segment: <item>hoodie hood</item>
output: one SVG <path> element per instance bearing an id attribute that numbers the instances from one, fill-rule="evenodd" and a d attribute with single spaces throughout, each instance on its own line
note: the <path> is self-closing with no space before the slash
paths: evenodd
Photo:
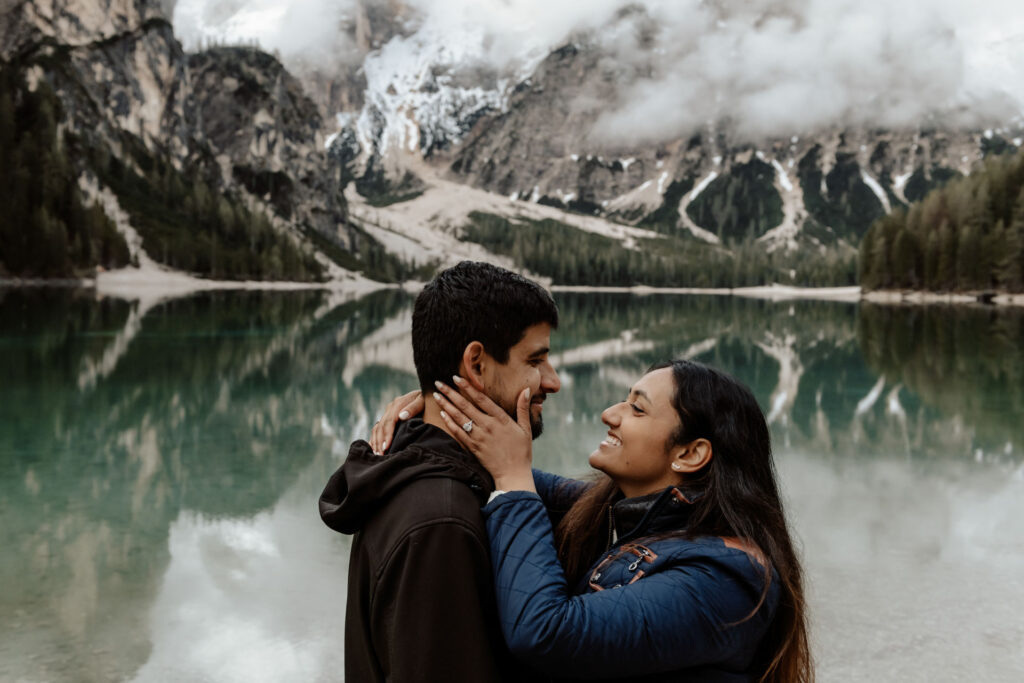
<path id="1" fill-rule="evenodd" d="M 319 514 L 327 526 L 342 533 L 353 534 L 360 530 L 382 505 L 400 490 L 412 482 L 423 478 L 448 478 L 463 482 L 476 494 L 482 506 L 494 488 L 493 480 L 479 462 L 444 431 L 417 418 L 398 424 L 390 453 L 383 456 L 375 455 L 367 441 L 359 440 L 352 444 L 346 461 L 331 477 L 319 499 Z"/>

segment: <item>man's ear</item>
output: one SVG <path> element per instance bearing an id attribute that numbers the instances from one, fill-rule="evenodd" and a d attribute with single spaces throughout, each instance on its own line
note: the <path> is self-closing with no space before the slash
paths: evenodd
<path id="1" fill-rule="evenodd" d="M 674 472 L 681 473 L 691 473 L 699 471 L 709 463 L 713 456 L 713 449 L 711 444 L 707 439 L 699 438 L 687 444 L 673 448 L 672 454 L 671 467 Z"/>
<path id="2" fill-rule="evenodd" d="M 479 391 L 484 392 L 485 390 L 483 380 L 484 367 L 487 361 L 487 355 L 482 344 L 476 340 L 468 344 L 463 351 L 462 358 L 460 365 L 460 376 L 468 380 L 473 387 Z"/>

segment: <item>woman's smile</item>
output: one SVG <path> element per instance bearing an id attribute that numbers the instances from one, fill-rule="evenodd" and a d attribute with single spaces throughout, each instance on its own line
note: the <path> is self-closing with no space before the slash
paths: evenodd
<path id="1" fill-rule="evenodd" d="M 605 447 L 612 448 L 619 447 L 623 444 L 620 439 L 610 432 L 608 432 L 608 436 L 600 443 L 599 447 Z"/>

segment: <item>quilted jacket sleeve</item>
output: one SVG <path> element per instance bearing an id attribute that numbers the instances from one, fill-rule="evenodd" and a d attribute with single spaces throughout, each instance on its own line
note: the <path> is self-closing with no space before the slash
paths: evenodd
<path id="1" fill-rule="evenodd" d="M 755 618 L 730 628 L 723 625 L 742 619 L 755 607 L 757 596 L 737 585 L 734 568 L 717 564 L 714 558 L 697 557 L 622 587 L 572 596 L 555 552 L 549 518 L 539 497 L 529 492 L 511 492 L 485 507 L 502 629 L 511 651 L 530 665 L 551 675 L 585 678 L 634 676 L 748 659 L 766 627 L 764 619 Z"/>
<path id="2" fill-rule="evenodd" d="M 534 468 L 533 473 L 534 483 L 538 494 L 546 507 L 550 510 L 568 510 L 581 494 L 593 484 L 587 482 L 553 474 Z"/>

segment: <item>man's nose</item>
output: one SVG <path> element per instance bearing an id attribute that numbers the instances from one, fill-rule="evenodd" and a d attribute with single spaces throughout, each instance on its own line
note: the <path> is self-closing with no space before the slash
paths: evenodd
<path id="1" fill-rule="evenodd" d="M 560 389 L 561 383 L 556 371 L 550 363 L 544 363 L 542 367 L 540 389 L 545 393 L 557 393 Z"/>

